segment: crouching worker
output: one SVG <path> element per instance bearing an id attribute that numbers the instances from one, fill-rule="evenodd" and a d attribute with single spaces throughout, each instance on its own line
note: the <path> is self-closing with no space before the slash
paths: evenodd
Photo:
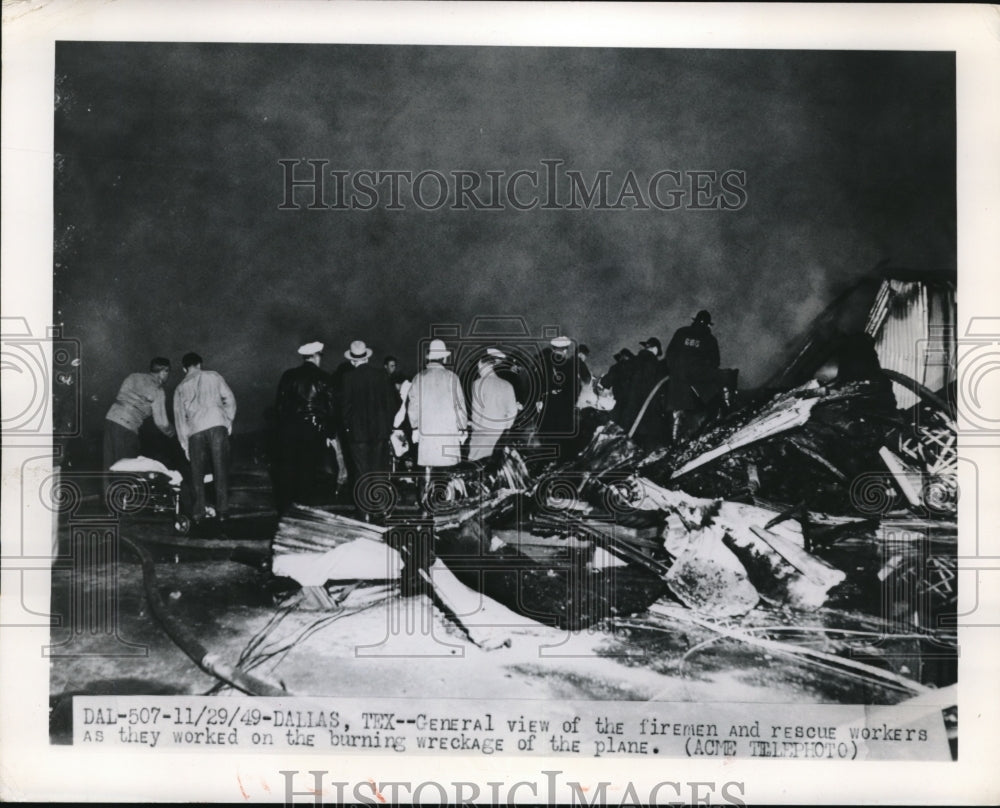
<path id="1" fill-rule="evenodd" d="M 228 498 L 229 438 L 236 412 L 236 402 L 232 391 L 219 373 L 202 369 L 202 358 L 196 353 L 186 353 L 182 360 L 185 376 L 174 392 L 173 404 L 177 437 L 191 465 L 191 481 L 194 498 L 192 536 L 205 537 L 209 532 L 206 515 L 205 473 L 211 468 L 215 490 L 215 509 L 220 532 L 224 534 L 228 526 Z"/>
<path id="2" fill-rule="evenodd" d="M 170 372 L 171 364 L 167 358 L 156 357 L 151 360 L 149 373 L 131 373 L 123 382 L 110 409 L 106 415 L 103 445 L 104 470 L 110 469 L 118 460 L 140 456 L 139 428 L 151 415 L 158 429 L 169 437 L 174 437 L 175 431 L 168 419 L 163 386 Z"/>
<path id="3" fill-rule="evenodd" d="M 864 394 L 872 404 L 891 413 L 896 410 L 897 404 L 891 382 L 882 369 L 873 338 L 865 332 L 843 335 L 837 340 L 833 354 L 815 374 L 816 380 L 826 387 L 839 387 L 851 383 L 863 383 Z"/>

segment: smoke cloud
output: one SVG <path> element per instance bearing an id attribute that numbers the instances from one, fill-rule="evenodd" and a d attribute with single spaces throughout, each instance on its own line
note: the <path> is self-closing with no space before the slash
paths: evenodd
<path id="1" fill-rule="evenodd" d="M 56 53 L 55 319 L 82 344 L 87 429 L 97 429 L 121 379 L 159 353 L 176 359 L 194 349 L 227 378 L 241 402 L 237 430 L 258 429 L 282 370 L 297 362 L 297 344 L 317 337 L 327 343 L 330 368 L 353 339 L 364 339 L 381 356 L 395 353 L 406 371 L 417 371 L 417 343 L 435 322 L 468 325 L 476 315 L 521 315 L 537 333 L 549 324 L 592 347 L 592 365 L 602 371 L 618 349 L 654 335 L 665 341 L 701 307 L 712 311 L 725 365 L 740 368 L 743 385 L 760 384 L 783 363 L 788 348 L 834 296 L 883 261 L 916 270 L 955 270 L 955 65 L 952 53 L 922 53 L 61 42 Z M 326 159 L 333 170 L 538 171 L 549 157 L 588 177 L 610 170 L 616 191 L 628 170 L 645 179 L 662 170 L 745 170 L 746 203 L 738 210 L 399 210 L 279 210 L 284 191 L 281 159 Z"/>

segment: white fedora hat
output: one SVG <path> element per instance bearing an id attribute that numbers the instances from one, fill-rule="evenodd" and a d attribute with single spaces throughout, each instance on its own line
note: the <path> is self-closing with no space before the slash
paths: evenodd
<path id="1" fill-rule="evenodd" d="M 448 350 L 444 341 L 439 339 L 435 339 L 431 341 L 426 358 L 429 360 L 441 359 L 445 359 L 451 355 L 451 352 Z"/>
<path id="2" fill-rule="evenodd" d="M 550 340 L 551 345 L 556 348 L 567 348 L 573 343 L 568 337 L 562 336 L 558 336 Z"/>
<path id="3" fill-rule="evenodd" d="M 373 350 L 367 347 L 364 341 L 356 340 L 351 343 L 349 350 L 344 353 L 345 358 L 349 360 L 354 360 L 367 359 L 373 354 Z"/>

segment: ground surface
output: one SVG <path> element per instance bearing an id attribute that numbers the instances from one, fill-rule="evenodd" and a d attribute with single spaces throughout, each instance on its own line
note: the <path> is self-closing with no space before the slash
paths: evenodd
<path id="1" fill-rule="evenodd" d="M 907 697 L 905 693 L 724 640 L 693 624 L 639 615 L 586 631 L 568 632 L 534 623 L 509 613 L 511 625 L 490 630 L 509 637 L 509 646 L 488 650 L 476 646 L 423 595 L 401 598 L 397 582 L 361 585 L 346 595 L 337 612 L 294 608 L 263 568 L 277 519 L 262 505 L 267 479 L 249 476 L 236 480 L 238 515 L 228 540 L 198 540 L 177 536 L 169 514 L 121 518 L 120 535 L 147 548 L 155 560 L 155 589 L 165 605 L 165 615 L 211 651 L 296 695 L 357 696 L 365 695 L 521 699 L 597 699 L 798 703 L 894 703 Z M 55 652 L 50 677 L 53 741 L 68 742 L 73 694 L 194 694 L 234 692 L 203 671 L 177 646 L 151 611 L 140 564 L 126 542 L 119 542 L 117 557 L 104 551 L 68 561 L 52 572 L 52 610 L 62 621 L 51 633 Z M 749 617 L 750 622 L 835 624 L 844 614 L 785 615 L 765 610 Z M 75 519 L 64 519 L 59 529 L 60 547 L 68 549 Z M 107 611 L 93 617 L 98 601 Z M 902 669 L 907 659 L 900 657 L 892 664 Z"/>

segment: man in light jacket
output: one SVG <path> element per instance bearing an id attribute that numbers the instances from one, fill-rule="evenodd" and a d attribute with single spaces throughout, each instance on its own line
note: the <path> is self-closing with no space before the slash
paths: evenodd
<path id="1" fill-rule="evenodd" d="M 106 415 L 103 446 L 104 468 L 109 469 L 120 459 L 137 457 L 140 453 L 139 430 L 144 421 L 151 417 L 161 432 L 171 438 L 175 431 L 168 419 L 163 386 L 170 372 L 170 361 L 163 357 L 155 357 L 151 360 L 149 373 L 132 373 L 124 380 L 111 407 Z"/>
<path id="2" fill-rule="evenodd" d="M 518 411 L 514 388 L 511 384 L 496 375 L 495 368 L 498 361 L 506 357 L 499 350 L 491 348 L 478 362 L 479 377 L 473 382 L 471 394 L 471 416 L 468 460 L 473 461 L 491 456 L 500 437 L 513 424 Z"/>
<path id="3" fill-rule="evenodd" d="M 431 468 L 448 467 L 458 464 L 461 458 L 461 445 L 465 441 L 468 422 L 465 397 L 458 376 L 443 365 L 451 353 L 442 340 L 436 339 L 431 341 L 426 358 L 427 362 L 426 368 L 415 377 L 409 395 L 407 410 L 413 432 L 413 440 L 418 443 L 417 463 L 426 468 L 426 482 L 430 482 Z"/>
<path id="4" fill-rule="evenodd" d="M 221 375 L 213 371 L 202 370 L 202 358 L 194 352 L 185 355 L 181 362 L 186 375 L 174 392 L 173 404 L 177 437 L 191 463 L 194 510 L 192 517 L 197 535 L 206 515 L 206 502 L 204 476 L 210 464 L 212 471 L 216 495 L 216 513 L 221 527 L 227 526 L 228 504 L 229 437 L 236 412 L 236 402 L 233 393 Z"/>

